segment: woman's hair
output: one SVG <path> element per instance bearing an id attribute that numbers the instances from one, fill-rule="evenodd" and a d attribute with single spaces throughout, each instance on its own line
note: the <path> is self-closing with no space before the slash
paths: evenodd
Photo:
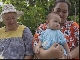
<path id="1" fill-rule="evenodd" d="M 70 9 L 70 5 L 68 1 L 64 0 L 56 0 L 53 7 L 54 7 L 60 2 L 62 2 L 67 3 L 68 7 L 68 12 Z"/>

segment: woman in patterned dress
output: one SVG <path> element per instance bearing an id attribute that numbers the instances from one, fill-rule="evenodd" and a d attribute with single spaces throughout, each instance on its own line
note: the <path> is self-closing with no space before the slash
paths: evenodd
<path id="1" fill-rule="evenodd" d="M 68 44 L 70 50 L 72 54 L 73 59 L 74 58 L 78 58 L 79 56 L 79 25 L 75 22 L 71 21 L 67 21 L 67 19 L 69 12 L 70 4 L 65 0 L 56 0 L 55 4 L 54 2 L 54 8 L 53 6 L 52 12 L 54 12 L 58 14 L 59 14 L 59 15 L 61 18 L 61 31 L 64 35 Z M 40 52 L 37 56 L 37 57 L 46 59 L 47 58 L 58 58 L 62 56 L 63 54 L 63 50 L 59 44 L 58 45 L 56 49 L 55 47 L 57 44 L 56 43 L 52 45 L 48 50 L 44 50 L 43 48 L 40 48 Z M 47 23 L 43 23 L 45 24 L 41 24 L 37 29 L 35 33 L 34 38 L 32 42 L 33 42 L 33 49 L 35 49 L 35 47 L 37 44 L 39 40 L 38 37 L 41 33 L 43 31 L 47 29 Z M 76 50 L 77 52 L 78 53 L 75 52 Z"/>
<path id="2" fill-rule="evenodd" d="M 33 36 L 29 28 L 23 25 L 19 25 L 17 22 L 17 18 L 19 18 L 22 14 L 23 16 L 23 12 L 21 11 L 17 11 L 13 5 L 11 4 L 6 4 L 2 7 L 2 11 L 0 15 L 0 20 L 4 22 L 3 23 L 6 25 L 4 27 L 0 28 L 0 59 L 32 59 L 34 54 L 33 51 L 32 46 L 32 42 L 31 44 Z"/>

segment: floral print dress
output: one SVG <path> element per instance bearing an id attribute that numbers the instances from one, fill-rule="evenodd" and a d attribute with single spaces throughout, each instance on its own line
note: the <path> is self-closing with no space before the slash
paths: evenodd
<path id="1" fill-rule="evenodd" d="M 16 31 L 13 31 L 5 32 L 5 27 L 0 28 L 0 59 L 24 59 L 24 57 L 29 55 L 33 55 L 32 43 L 32 39 L 33 37 L 30 30 L 29 29 L 29 28 L 22 25 L 19 25 L 19 26 Z"/>
<path id="2" fill-rule="evenodd" d="M 70 49 L 71 50 L 75 48 L 75 47 L 79 45 L 79 26 L 76 22 L 70 21 L 66 21 L 64 25 L 61 29 L 61 31 L 64 35 L 68 44 L 68 45 Z M 34 38 L 32 42 L 33 46 L 33 47 L 37 44 L 39 40 L 38 37 L 41 33 L 43 31 L 47 29 L 47 27 L 46 23 L 42 24 L 37 28 L 37 29 L 34 36 L 35 39 Z M 36 39 L 36 41 L 34 40 Z"/>

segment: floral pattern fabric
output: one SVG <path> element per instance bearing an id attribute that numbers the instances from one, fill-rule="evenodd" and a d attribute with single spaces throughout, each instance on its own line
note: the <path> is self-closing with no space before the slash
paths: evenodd
<path id="1" fill-rule="evenodd" d="M 14 33 L 12 35 L 17 36 L 17 37 L 9 37 L 9 38 L 6 38 L 7 36 L 12 36 L 8 34 L 13 33 L 11 32 L 9 33 L 7 32 L 7 35 L 5 35 L 6 37 L 5 38 L 2 38 L 2 36 L 4 37 L 4 35 L 0 34 L 0 59 L 24 59 L 24 57 L 29 55 L 34 55 L 34 53 L 33 53 L 33 49 L 32 49 L 32 38 L 34 37 L 32 35 L 28 27 L 23 28 L 23 31 L 21 30 L 22 27 L 21 26 L 19 26 L 18 34 L 17 34 L 17 32 Z M 1 29 L 0 31 L 2 31 Z M 21 34 L 21 32 L 23 33 Z M 14 35 L 15 33 L 16 35 Z M 17 36 L 19 34 L 19 36 Z M 21 37 L 22 36 L 22 37 Z"/>
<path id="2" fill-rule="evenodd" d="M 63 27 L 61 28 L 61 31 L 64 34 L 65 37 L 69 47 L 71 51 L 73 49 L 77 46 L 79 45 L 79 25 L 76 22 L 73 22 L 73 21 L 66 21 Z M 35 40 L 33 39 L 32 43 L 33 42 L 33 48 L 37 43 L 35 43 L 39 41 L 38 37 L 41 34 L 41 32 L 47 29 L 47 26 L 46 23 L 42 24 L 37 29 L 34 36 Z M 36 40 L 36 41 L 35 41 Z"/>

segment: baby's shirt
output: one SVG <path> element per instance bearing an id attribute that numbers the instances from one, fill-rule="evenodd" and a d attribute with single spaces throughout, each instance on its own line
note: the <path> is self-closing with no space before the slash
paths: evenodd
<path id="1" fill-rule="evenodd" d="M 44 31 L 43 31 L 39 37 L 39 38 L 42 43 L 42 47 L 47 50 L 49 48 L 51 48 L 49 47 L 53 45 L 51 44 L 58 43 L 63 46 L 66 42 L 66 38 L 65 40 L 63 33 L 59 30 L 55 30 L 47 29 Z"/>

